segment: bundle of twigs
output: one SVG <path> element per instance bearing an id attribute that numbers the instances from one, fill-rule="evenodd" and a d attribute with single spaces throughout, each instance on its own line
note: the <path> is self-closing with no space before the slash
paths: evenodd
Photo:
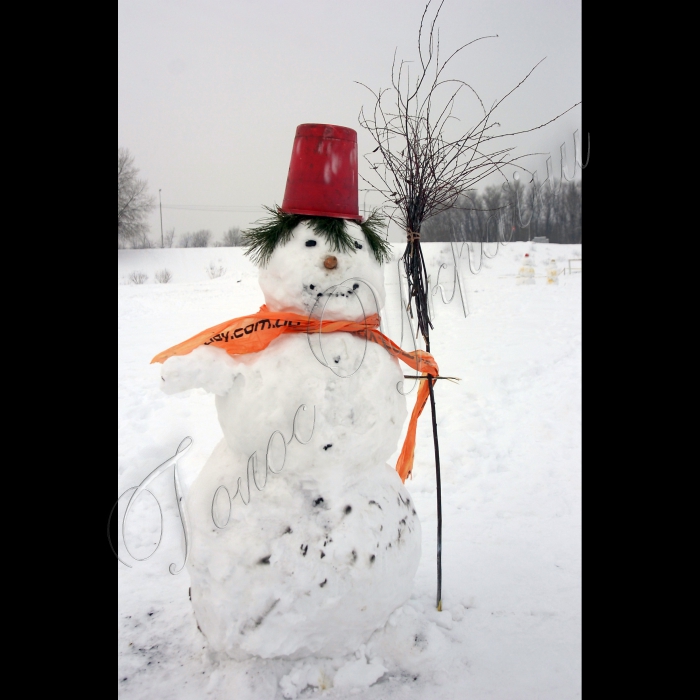
<path id="1" fill-rule="evenodd" d="M 363 107 L 359 116 L 359 124 L 369 131 L 377 147 L 365 157 L 376 177 L 373 182 L 363 177 L 369 188 L 385 196 L 387 217 L 406 231 L 407 243 L 402 259 L 408 284 L 408 313 L 417 320 L 418 331 L 424 340 L 426 350 L 430 353 L 430 331 L 433 327 L 429 312 L 427 273 L 420 241 L 421 226 L 429 218 L 454 205 L 459 195 L 463 195 L 478 182 L 507 166 L 525 169 L 518 162 L 532 154 L 510 157 L 513 147 L 493 148 L 493 141 L 539 129 L 573 109 L 575 105 L 548 122 L 527 130 L 498 134 L 493 130 L 501 125 L 493 119 L 494 112 L 505 99 L 524 83 L 539 63 L 511 90 L 487 109 L 476 91 L 465 81 L 443 77 L 445 68 L 460 51 L 477 42 L 491 37 L 480 37 L 461 46 L 444 61 L 440 61 L 439 35 L 435 30 L 436 21 L 443 4 L 442 0 L 431 22 L 426 39 L 424 25 L 432 0 L 428 1 L 422 16 L 418 33 L 418 49 L 420 68 L 415 83 L 411 82 L 407 62 L 402 60 L 397 66 L 395 53 L 391 75 L 392 87 L 376 92 L 367 87 L 375 98 L 372 114 L 367 117 Z M 475 124 L 455 137 L 448 137 L 444 128 L 456 117 L 452 114 L 457 96 L 465 89 L 478 100 L 482 115 Z M 429 380 L 436 468 L 438 525 L 437 560 L 438 580 L 437 607 L 441 610 L 441 558 L 442 524 L 440 466 L 433 382 Z"/>

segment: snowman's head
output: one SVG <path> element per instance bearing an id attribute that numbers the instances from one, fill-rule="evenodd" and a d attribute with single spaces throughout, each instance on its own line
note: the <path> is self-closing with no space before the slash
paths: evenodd
<path id="1" fill-rule="evenodd" d="M 375 257 L 360 226 L 352 222 L 346 222 L 346 230 L 352 240 L 353 250 L 340 250 L 323 235 L 318 233 L 306 220 L 294 228 L 288 241 L 276 247 L 265 266 L 260 269 L 259 280 L 268 308 L 272 311 L 286 311 L 338 320 L 362 320 L 363 316 L 369 316 L 380 311 L 385 301 L 384 280 L 382 267 Z"/>
<path id="2" fill-rule="evenodd" d="M 286 214 L 278 210 L 268 209 L 272 215 L 244 233 L 244 240 L 248 248 L 246 252 L 260 267 L 259 280 L 268 308 L 272 311 L 289 311 L 334 320 L 360 320 L 380 311 L 385 302 L 382 263 L 391 258 L 389 245 L 380 234 L 384 219 L 376 212 L 360 225 L 354 221 L 327 217 L 312 217 Z"/>

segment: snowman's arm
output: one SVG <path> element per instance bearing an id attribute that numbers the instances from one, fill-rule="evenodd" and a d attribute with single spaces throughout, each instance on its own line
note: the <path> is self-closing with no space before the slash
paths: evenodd
<path id="1" fill-rule="evenodd" d="M 162 365 L 160 385 L 162 390 L 168 395 L 195 388 L 202 388 L 209 392 L 223 396 L 230 390 L 236 377 L 242 369 L 242 365 L 231 357 L 225 350 L 210 346 L 201 346 L 186 355 L 169 357 Z"/>

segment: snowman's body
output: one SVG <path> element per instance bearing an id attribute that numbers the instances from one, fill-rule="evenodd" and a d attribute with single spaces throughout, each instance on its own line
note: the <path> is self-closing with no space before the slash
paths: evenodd
<path id="1" fill-rule="evenodd" d="M 216 407 L 224 436 L 192 486 L 186 504 L 192 543 L 187 567 L 191 578 L 191 597 L 198 623 L 212 648 L 236 658 L 316 655 L 335 656 L 354 652 L 408 598 L 420 556 L 420 526 L 413 502 L 394 468 L 386 462 L 395 451 L 407 413 L 405 397 L 398 390 L 404 376 L 397 360 L 379 345 L 342 332 L 312 336 L 302 333 L 282 335 L 261 352 L 231 357 L 218 348 L 202 347 L 185 356 L 172 357 L 163 365 L 164 388 L 168 393 L 200 385 L 216 394 Z M 338 253 L 302 222 L 288 243 L 276 250 L 259 278 L 268 308 L 337 320 L 359 320 L 378 311 L 384 303 L 383 272 L 371 255 L 359 227 L 351 227 L 360 248 L 354 253 Z M 331 255 L 338 263 L 332 270 L 323 265 Z"/>
<path id="2" fill-rule="evenodd" d="M 531 259 L 528 254 L 525 254 L 521 265 L 516 276 L 516 284 L 520 285 L 525 284 L 535 284 L 535 270 Z"/>
<path id="3" fill-rule="evenodd" d="M 559 280 L 558 278 L 559 272 L 555 260 L 551 260 L 546 272 L 547 276 L 547 284 L 558 284 Z"/>

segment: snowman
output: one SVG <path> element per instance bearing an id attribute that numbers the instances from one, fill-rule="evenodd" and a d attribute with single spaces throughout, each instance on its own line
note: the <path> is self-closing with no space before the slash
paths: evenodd
<path id="1" fill-rule="evenodd" d="M 558 284 L 559 280 L 558 278 L 559 272 L 555 259 L 551 259 L 548 266 L 546 271 L 547 279 L 547 284 Z"/>
<path id="2" fill-rule="evenodd" d="M 529 254 L 525 252 L 521 266 L 516 276 L 516 284 L 535 284 L 535 270 L 531 260 Z"/>
<path id="3" fill-rule="evenodd" d="M 163 362 L 160 383 L 166 394 L 199 387 L 213 393 L 223 437 L 191 486 L 185 505 L 191 540 L 187 566 L 191 581 L 191 599 L 197 622 L 211 650 L 241 660 L 252 657 L 296 659 L 311 655 L 335 657 L 355 652 L 409 598 L 421 551 L 421 528 L 413 500 L 402 482 L 408 472 L 386 464 L 398 442 L 407 413 L 400 359 L 426 373 L 429 354 L 403 352 L 376 329 L 385 299 L 382 264 L 390 258 L 389 245 L 379 234 L 381 218 L 374 213 L 364 222 L 358 214 L 356 131 L 332 125 L 307 124 L 298 126 L 282 208 L 268 210 L 269 217 L 246 232 L 247 253 L 259 265 L 259 282 L 266 302 L 258 313 L 215 326 L 153 359 Z M 412 464 L 413 446 L 403 444 L 408 463 Z"/>

